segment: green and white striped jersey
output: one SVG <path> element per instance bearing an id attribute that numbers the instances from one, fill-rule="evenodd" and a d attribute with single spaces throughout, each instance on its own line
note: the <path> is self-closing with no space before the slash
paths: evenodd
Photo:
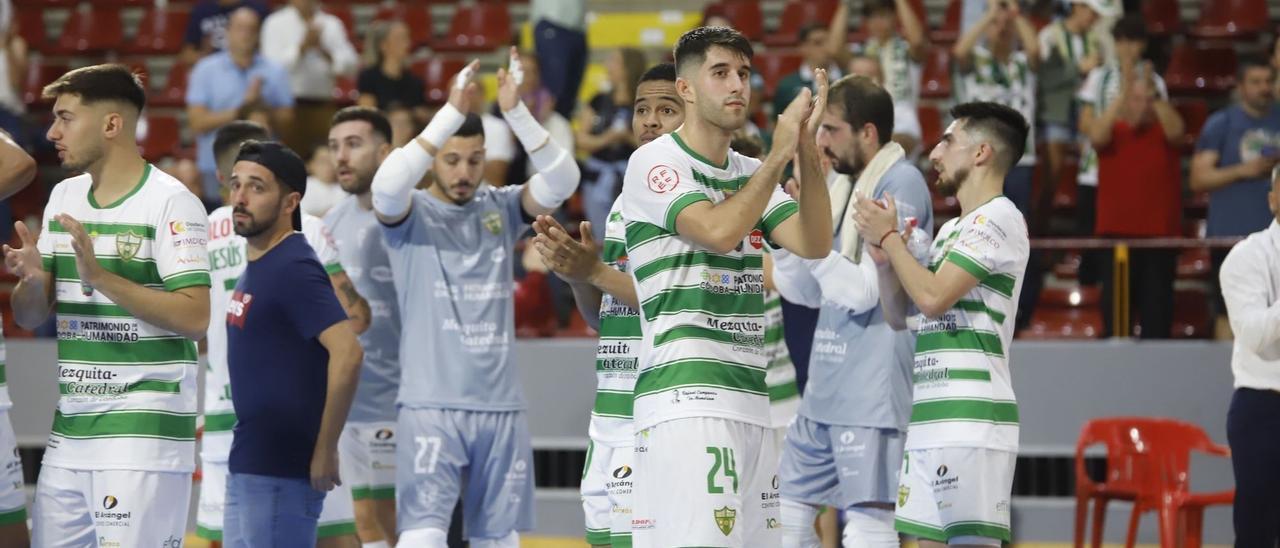
<path id="1" fill-rule="evenodd" d="M 1008 362 L 1009 349 L 1014 332 L 1016 309 L 1030 250 L 1026 223 L 1010 199 L 1000 195 L 964 216 L 950 220 L 941 228 L 930 254 L 930 269 L 936 272 L 944 262 L 952 263 L 979 279 L 980 283 L 937 319 L 920 315 L 913 369 L 914 391 L 906 448 L 979 447 L 1017 452 L 1019 432 L 1018 413 Z"/>
<path id="2" fill-rule="evenodd" d="M 678 235 L 676 220 L 682 209 L 702 201 L 720 202 L 744 185 L 761 162 L 730 151 L 723 165 L 715 165 L 688 148 L 677 133 L 670 133 L 642 146 L 630 157 L 622 192 L 626 247 L 630 270 L 636 283 L 644 334 L 634 400 L 634 418 L 637 431 L 667 420 L 692 417 L 716 417 L 770 427 L 769 400 L 765 379 L 766 373 L 762 249 L 771 232 L 798 210 L 796 203 L 777 187 L 760 221 L 735 249 L 723 254 L 710 251 Z"/>
<path id="3" fill-rule="evenodd" d="M 764 347 L 767 360 L 766 383 L 770 404 L 770 419 L 772 428 L 783 428 L 789 425 L 796 414 L 800 404 L 800 395 L 796 379 L 796 372 L 787 347 L 784 335 L 783 318 L 780 295 L 773 291 L 767 291 L 764 295 L 764 320 L 765 324 Z"/>
<path id="4" fill-rule="evenodd" d="M 210 322 L 206 333 L 207 349 L 207 364 L 203 403 L 204 431 L 201 446 L 202 461 L 227 462 L 232 440 L 232 430 L 236 419 L 232 401 L 227 359 L 227 341 L 226 322 L 227 306 L 238 280 L 247 266 L 247 239 L 234 233 L 231 206 L 224 206 L 209 214 L 209 236 L 208 251 L 212 286 L 210 292 Z M 302 232 L 328 274 L 342 272 L 337 251 L 322 220 L 308 214 L 302 214 Z"/>
<path id="5" fill-rule="evenodd" d="M 210 284 L 207 250 L 207 216 L 201 202 L 175 179 L 148 164 L 135 189 L 114 203 L 100 206 L 91 194 L 92 179 L 86 174 L 65 180 L 54 188 L 44 213 L 44 228 L 36 245 L 55 284 L 60 398 L 56 409 L 44 463 L 61 467 L 88 470 L 123 469 L 150 471 L 193 472 L 197 402 L 197 354 L 195 342 L 136 318 L 98 291 L 80 282 L 70 235 L 54 217 L 65 212 L 83 224 L 93 240 L 97 261 L 107 270 L 138 284 L 164 292 Z"/>
<path id="6" fill-rule="evenodd" d="M 588 434 L 593 441 L 611 444 L 631 444 L 635 438 L 632 421 L 633 395 L 640 347 L 643 337 L 638 311 L 614 299 L 612 295 L 604 293 L 601 299 L 599 325 L 600 329 L 596 361 L 597 391 Z M 623 272 L 628 271 L 628 258 L 625 246 L 626 227 L 621 210 L 621 197 L 613 204 L 607 220 L 603 250 L 603 260 L 610 266 Z"/>

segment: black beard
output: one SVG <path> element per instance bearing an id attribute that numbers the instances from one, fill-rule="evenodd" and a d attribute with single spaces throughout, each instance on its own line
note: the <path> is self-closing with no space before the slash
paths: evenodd
<path id="1" fill-rule="evenodd" d="M 967 179 L 969 175 L 969 169 L 963 169 L 954 173 L 954 176 L 944 181 L 940 175 L 936 185 L 939 193 L 945 197 L 955 197 L 960 188 Z"/>
<path id="2" fill-rule="evenodd" d="M 233 222 L 233 229 L 236 234 L 242 237 L 251 238 L 259 235 L 263 233 L 275 224 L 276 219 L 279 215 L 278 211 L 273 217 L 270 222 L 259 224 L 247 210 L 239 207 L 235 207 L 232 213 L 242 213 L 250 216 L 250 222 L 242 228 L 240 225 Z"/>

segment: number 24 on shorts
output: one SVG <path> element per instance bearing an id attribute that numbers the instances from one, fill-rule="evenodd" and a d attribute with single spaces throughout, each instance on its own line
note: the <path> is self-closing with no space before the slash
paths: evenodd
<path id="1" fill-rule="evenodd" d="M 722 473 L 725 480 L 731 480 L 732 493 L 737 494 L 739 482 L 733 450 L 729 448 L 717 447 L 706 447 L 706 452 L 714 456 L 714 461 L 707 475 L 707 489 L 709 494 L 724 494 L 724 487 L 717 484 L 717 474 Z M 726 481 L 725 486 L 730 484 Z"/>

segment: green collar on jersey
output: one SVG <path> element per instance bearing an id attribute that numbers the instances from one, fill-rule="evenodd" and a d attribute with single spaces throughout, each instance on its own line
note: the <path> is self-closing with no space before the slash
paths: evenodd
<path id="1" fill-rule="evenodd" d="M 91 186 L 88 192 L 88 203 L 95 209 L 110 209 L 118 206 L 136 194 L 143 186 L 149 177 L 152 167 L 150 163 L 146 163 L 143 174 L 134 188 L 125 195 L 114 202 L 105 206 L 100 206 L 95 197 Z"/>
<path id="2" fill-rule="evenodd" d="M 717 165 L 708 159 L 702 156 L 688 146 L 677 133 L 673 131 L 670 134 L 677 145 L 679 145 L 684 151 L 695 159 L 712 167 L 721 170 L 726 170 L 729 166 L 728 155 L 723 163 L 723 165 Z"/>

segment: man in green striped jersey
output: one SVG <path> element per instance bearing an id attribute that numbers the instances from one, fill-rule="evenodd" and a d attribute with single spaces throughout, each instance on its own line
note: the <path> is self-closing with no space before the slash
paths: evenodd
<path id="1" fill-rule="evenodd" d="M 209 284 L 206 215 L 202 204 L 181 183 L 150 165 L 139 155 L 134 131 L 146 97 L 138 78 L 122 65 L 99 65 L 72 70 L 44 89 L 44 97 L 54 100 L 54 120 L 47 134 L 58 150 L 63 168 L 82 173 L 54 187 L 44 214 L 44 229 L 36 243 L 24 227 L 18 226 L 23 246 L 6 250 L 6 263 L 21 278 L 11 297 L 16 321 L 28 329 L 39 325 L 57 308 L 59 400 L 36 492 L 33 543 L 39 546 L 159 546 L 181 542 L 185 531 L 194 460 L 197 391 L 196 346 L 209 322 Z"/>
<path id="2" fill-rule="evenodd" d="M 923 546 L 936 544 L 995 546 L 1010 541 L 1010 499 L 1018 442 L 1018 415 L 1007 358 L 1030 247 L 1025 220 L 1011 201 L 1000 193 L 1006 176 L 1023 153 L 1029 128 L 1026 119 L 1010 106 L 994 103 L 964 103 L 951 109 L 952 123 L 929 157 L 938 173 L 938 191 L 959 198 L 961 215 L 942 226 L 931 250 L 928 268 L 915 261 L 898 229 L 894 197 L 886 193 L 883 205 L 859 195 L 853 217 L 863 238 L 874 244 L 869 253 L 879 266 L 880 297 L 886 321 L 899 330 L 906 327 L 907 298 L 920 312 L 912 320 L 917 333 L 913 371 L 914 393 L 895 510 L 896 530 L 919 537 Z"/>
<path id="3" fill-rule="evenodd" d="M 772 149 L 762 163 L 729 150 L 732 133 L 745 125 L 750 97 L 751 45 L 740 33 L 724 27 L 704 27 L 685 32 L 676 45 L 677 91 L 686 104 L 686 121 L 680 129 L 640 147 L 629 161 L 622 192 L 629 269 L 635 281 L 643 335 L 633 403 L 637 468 L 633 476 L 633 538 L 637 546 L 778 546 L 780 529 L 776 481 L 778 451 L 772 442 L 765 368 L 762 250 L 766 240 L 810 259 L 827 255 L 831 245 L 830 205 L 821 176 L 811 113 L 825 109 L 826 73 L 817 69 L 817 106 L 806 87 L 778 118 Z M 778 186 L 784 166 L 798 153 L 802 179 L 813 191 L 802 191 L 799 206 Z"/>
<path id="4" fill-rule="evenodd" d="M 11 422 L 8 416 L 8 409 L 12 407 L 5 375 L 5 350 L 2 333 L 0 336 L 0 546 L 25 546 L 29 544 L 27 525 L 26 495 L 24 489 L 23 468 Z M 36 162 L 4 131 L 0 130 L 0 186 L 0 199 L 7 199 L 27 186 L 36 176 Z"/>

